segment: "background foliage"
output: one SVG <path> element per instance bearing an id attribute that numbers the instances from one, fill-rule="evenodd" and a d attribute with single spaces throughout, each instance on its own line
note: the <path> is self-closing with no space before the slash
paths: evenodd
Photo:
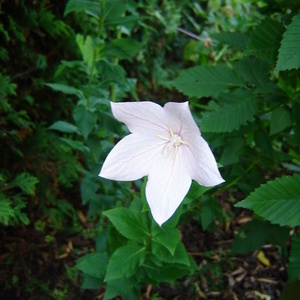
<path id="1" fill-rule="evenodd" d="M 292 299 L 290 294 L 300 295 L 297 285 L 300 279 L 299 251 L 300 243 L 298 228 L 300 224 L 299 188 L 300 152 L 300 90 L 299 86 L 300 46 L 300 5 L 298 1 L 217 1 L 131 1 L 109 0 L 30 1 L 1 1 L 0 8 L 0 58 L 2 66 L 0 76 L 0 140 L 1 144 L 0 183 L 0 221 L 3 231 L 13 232 L 22 226 L 41 232 L 49 247 L 56 245 L 61 234 L 73 234 L 83 239 L 92 238 L 92 248 L 77 251 L 75 267 L 63 270 L 70 283 L 80 281 L 83 289 L 98 289 L 105 286 L 105 300 L 120 295 L 125 299 L 139 299 L 141 291 L 145 286 L 158 286 L 163 282 L 173 283 L 177 278 L 188 278 L 196 284 L 202 272 L 182 242 L 180 224 L 188 224 L 194 219 L 206 233 L 218 232 L 218 225 L 232 221 L 243 207 L 252 210 L 251 220 L 235 232 L 230 258 L 254 251 L 266 244 L 275 244 L 283 260 L 288 259 L 288 283 L 280 299 Z M 191 109 L 204 137 L 209 143 L 218 161 L 222 165 L 221 172 L 227 183 L 220 187 L 208 190 L 193 184 L 188 195 L 174 216 L 162 227 L 157 226 L 151 217 L 144 194 L 145 180 L 128 183 L 111 182 L 97 177 L 102 163 L 115 142 L 127 134 L 126 128 L 114 119 L 110 110 L 110 101 L 136 101 L 140 99 L 162 103 L 189 99 Z M 26 296 L 40 289 L 51 298 L 66 299 L 70 291 L 68 285 L 54 289 L 44 282 L 36 282 L 32 287 L 26 282 Z M 3 296 L 20 283 L 19 272 L 3 278 Z M 233 213 L 225 212 L 222 201 L 231 206 Z M 214 274 L 219 273 L 214 264 L 206 268 Z M 8 266 L 14 258 L 10 255 L 3 263 Z M 188 295 L 195 295 L 197 288 L 191 288 Z"/>

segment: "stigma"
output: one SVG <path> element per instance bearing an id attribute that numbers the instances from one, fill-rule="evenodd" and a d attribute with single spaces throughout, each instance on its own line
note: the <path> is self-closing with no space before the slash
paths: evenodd
<path id="1" fill-rule="evenodd" d="M 174 133 L 170 125 L 168 125 L 169 135 L 170 136 L 166 136 L 158 134 L 156 136 L 161 139 L 165 140 L 168 143 L 165 145 L 164 152 L 166 158 L 173 149 L 173 159 L 174 161 L 178 150 L 178 147 L 181 145 L 188 145 L 188 142 L 184 141 L 180 135 L 176 133 L 174 135 Z"/>

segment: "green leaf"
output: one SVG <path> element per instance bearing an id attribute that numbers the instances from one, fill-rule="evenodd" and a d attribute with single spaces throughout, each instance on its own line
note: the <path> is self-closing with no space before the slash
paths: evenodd
<path id="1" fill-rule="evenodd" d="M 231 165 L 239 162 L 240 160 L 240 154 L 242 151 L 245 145 L 244 139 L 242 137 L 238 136 L 239 137 L 234 137 L 229 139 L 226 144 L 223 151 L 220 159 L 220 163 L 224 166 Z"/>
<path id="2" fill-rule="evenodd" d="M 84 39 L 84 36 L 80 34 L 77 34 L 76 38 L 76 42 L 81 52 L 83 59 L 91 69 L 93 64 L 94 58 L 94 47 L 92 38 L 90 36 L 86 36 Z"/>
<path id="3" fill-rule="evenodd" d="M 174 255 L 173 255 L 163 246 L 153 241 L 151 244 L 152 251 L 156 256 L 158 259 L 164 262 L 171 263 L 175 263 L 184 264 L 190 266 L 190 262 L 188 254 L 182 242 L 179 241 L 175 250 Z"/>
<path id="4" fill-rule="evenodd" d="M 11 218 L 15 215 L 15 211 L 14 210 L 11 206 L 10 203 L 10 199 L 6 198 L 4 194 L 0 193 L 0 223 L 2 223 L 7 226 L 8 225 Z"/>
<path id="5" fill-rule="evenodd" d="M 106 271 L 106 267 L 108 263 L 108 257 L 106 253 L 101 253 L 97 252 L 95 253 L 91 253 L 86 255 L 82 257 L 76 261 L 76 268 L 80 270 L 84 273 L 88 275 L 99 279 L 103 279 Z"/>
<path id="6" fill-rule="evenodd" d="M 99 17 L 101 9 L 100 1 L 86 0 L 69 0 L 67 4 L 64 12 L 64 16 L 65 16 L 70 13 L 76 11 L 84 11 L 88 14 L 93 16 L 97 18 Z"/>
<path id="7" fill-rule="evenodd" d="M 283 107 L 279 107 L 277 108 L 271 112 L 270 129 L 270 135 L 272 135 L 281 132 L 292 125 L 292 122 L 291 115 L 288 110 Z"/>
<path id="8" fill-rule="evenodd" d="M 27 194 L 30 195 L 34 195 L 36 186 L 39 181 L 38 178 L 27 173 L 19 173 L 16 178 L 8 184 L 8 186 L 13 187 L 19 187 L 22 191 L 22 192 Z"/>
<path id="9" fill-rule="evenodd" d="M 63 84 L 46 83 L 45 85 L 49 87 L 55 91 L 61 92 L 65 94 L 70 94 L 78 96 L 80 98 L 84 98 L 82 91 L 70 86 Z"/>
<path id="10" fill-rule="evenodd" d="M 240 50 L 244 50 L 247 46 L 249 38 L 247 34 L 238 32 L 219 32 L 221 33 L 217 33 L 211 34 L 211 37 L 217 39 L 217 40 L 226 44 L 227 44 L 232 47 Z"/>
<path id="11" fill-rule="evenodd" d="M 295 175 L 278 178 L 263 185 L 262 185 L 253 192 L 245 199 L 235 205 L 237 207 L 241 207 L 251 209 L 258 215 L 268 220 L 272 223 L 278 224 L 282 226 L 288 225 L 289 226 L 296 226 L 300 225 L 300 175 L 296 174 Z"/>
<path id="12" fill-rule="evenodd" d="M 295 281 L 300 280 L 300 234 L 299 230 L 297 234 L 294 238 L 292 243 L 290 256 L 289 258 L 288 271 L 288 275 L 289 281 Z"/>
<path id="13" fill-rule="evenodd" d="M 188 204 L 197 199 L 206 192 L 212 188 L 213 187 L 205 187 L 200 185 L 195 181 L 193 181 L 188 193 L 184 199 L 184 204 Z"/>
<path id="14" fill-rule="evenodd" d="M 171 83 L 175 88 L 184 94 L 190 97 L 202 97 L 215 96 L 222 92 L 230 87 L 237 86 L 243 86 L 244 84 L 243 80 L 235 73 L 235 71 L 225 66 L 198 66 L 182 71 L 176 79 Z"/>
<path id="15" fill-rule="evenodd" d="M 264 19 L 255 29 L 251 35 L 247 50 L 246 49 L 246 54 L 252 55 L 263 58 L 275 65 L 277 59 L 277 55 L 280 43 L 281 38 L 284 30 L 284 28 L 280 23 L 269 18 Z"/>
<path id="16" fill-rule="evenodd" d="M 136 280 L 132 277 L 130 278 L 122 278 L 114 280 L 109 281 L 107 284 L 104 300 L 111 299 L 116 296 L 121 295 L 123 295 L 130 291 L 134 288 L 136 288 L 138 284 Z"/>
<path id="17" fill-rule="evenodd" d="M 291 23 L 287 28 L 284 34 L 282 39 L 278 57 L 277 64 L 275 70 L 275 74 L 283 70 L 298 69 L 300 66 L 300 13 L 299 15 L 294 16 Z"/>
<path id="18" fill-rule="evenodd" d="M 233 253 L 238 253 L 243 254 L 248 253 L 260 248 L 262 246 L 267 243 L 278 244 L 283 246 L 289 237 L 289 227 L 282 227 L 276 224 L 272 224 L 268 222 L 257 219 L 255 219 L 249 222 L 248 222 L 242 226 L 237 235 L 236 235 L 232 244 L 232 249 Z"/>
<path id="19" fill-rule="evenodd" d="M 54 130 L 66 133 L 79 133 L 79 131 L 78 127 L 73 124 L 63 121 L 58 121 L 54 123 L 47 129 Z"/>
<path id="20" fill-rule="evenodd" d="M 152 226 L 151 230 L 152 236 L 153 241 L 162 245 L 173 255 L 174 255 L 177 246 L 180 239 L 180 232 L 177 228 L 169 227 L 165 225 L 161 226 L 161 227 L 156 224 L 155 221 L 152 221 Z"/>
<path id="21" fill-rule="evenodd" d="M 125 38 L 121 38 L 123 39 L 114 39 L 110 45 L 106 45 L 102 53 L 103 55 L 116 57 L 120 59 L 125 59 L 130 60 L 139 52 L 143 45 L 143 44 L 131 39 Z"/>
<path id="22" fill-rule="evenodd" d="M 242 90 L 238 90 L 230 94 L 225 95 L 225 94 L 220 97 L 223 101 L 232 101 L 231 103 L 227 103 L 222 106 L 218 107 L 216 111 L 212 112 L 208 112 L 203 114 L 203 118 L 201 124 L 201 130 L 204 132 L 231 132 L 238 129 L 242 126 L 252 121 L 254 116 L 257 112 L 257 101 L 256 96 L 251 93 Z"/>
<path id="23" fill-rule="evenodd" d="M 146 238 L 150 235 L 146 220 L 141 213 L 133 209 L 123 208 L 117 208 L 102 212 L 113 224 L 120 233 L 124 236 L 129 239 L 138 240 L 142 238 Z"/>
<path id="24" fill-rule="evenodd" d="M 87 140 L 87 139 L 89 135 L 92 131 L 95 125 L 96 121 L 96 114 L 85 106 L 83 105 L 77 105 L 74 109 L 73 113 L 73 117 L 77 126 L 78 126 L 85 140 Z"/>
<path id="25" fill-rule="evenodd" d="M 246 82 L 251 85 L 255 85 L 257 87 L 264 87 L 270 82 L 269 78 L 270 66 L 268 62 L 266 60 L 258 58 L 252 57 L 246 57 L 241 60 L 237 62 L 234 66 L 235 71 L 240 75 L 241 75 L 245 82 Z"/>
<path id="26" fill-rule="evenodd" d="M 118 279 L 124 277 L 129 277 L 135 274 L 137 267 L 144 263 L 145 257 L 145 246 L 134 243 L 130 243 L 117 249 L 112 255 L 109 262 L 106 273 L 104 281 L 106 282 L 111 280 Z"/>
<path id="27" fill-rule="evenodd" d="M 86 275 L 88 274 L 83 273 L 82 276 L 82 283 L 81 288 L 84 289 L 99 289 L 102 285 L 103 287 L 103 280 L 92 276 Z"/>
<path id="28" fill-rule="evenodd" d="M 194 264 L 190 264 L 193 266 L 190 266 L 182 264 L 167 264 L 160 267 L 159 266 L 147 264 L 144 267 L 147 274 L 155 283 L 159 283 L 166 282 L 172 283 L 178 278 L 180 278 L 184 276 L 192 274 L 195 269 L 195 268 Z"/>

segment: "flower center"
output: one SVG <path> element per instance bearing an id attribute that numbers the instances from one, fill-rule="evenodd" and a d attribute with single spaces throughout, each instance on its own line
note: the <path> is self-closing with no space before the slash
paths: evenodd
<path id="1" fill-rule="evenodd" d="M 167 143 L 164 149 L 164 153 L 166 157 L 167 157 L 170 152 L 173 148 L 175 148 L 173 154 L 173 159 L 175 159 L 178 148 L 178 146 L 183 145 L 181 144 L 188 145 L 188 142 L 182 140 L 181 136 L 177 134 L 174 134 L 172 129 L 170 125 L 168 125 L 169 133 L 171 134 L 167 137 L 159 134 L 157 134 L 157 138 L 158 137 L 166 141 L 167 141 Z"/>

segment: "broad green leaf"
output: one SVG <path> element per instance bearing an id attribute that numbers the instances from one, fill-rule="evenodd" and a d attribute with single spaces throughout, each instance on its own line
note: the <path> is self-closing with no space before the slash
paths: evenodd
<path id="1" fill-rule="evenodd" d="M 79 131 L 78 127 L 73 124 L 63 121 L 58 121 L 54 123 L 47 129 L 59 131 L 65 133 L 79 133 Z"/>
<path id="2" fill-rule="evenodd" d="M 291 24 L 287 28 L 284 34 L 282 39 L 278 57 L 277 64 L 275 69 L 275 73 L 284 70 L 299 69 L 300 65 L 300 14 L 293 17 Z"/>
<path id="3" fill-rule="evenodd" d="M 88 275 L 84 273 L 82 275 L 82 281 L 81 288 L 84 289 L 99 289 L 102 285 L 103 287 L 103 279 L 101 279 Z"/>
<path id="4" fill-rule="evenodd" d="M 90 276 L 100 279 L 103 279 L 106 271 L 106 269 L 108 262 L 108 257 L 106 253 L 101 253 L 97 252 L 95 253 L 91 253 L 86 255 L 82 257 L 76 261 L 76 268 L 89 275 Z"/>
<path id="5" fill-rule="evenodd" d="M 205 187 L 198 184 L 197 182 L 193 181 L 188 193 L 184 199 L 184 204 L 188 204 L 197 199 L 206 192 L 212 188 L 213 187 Z"/>
<path id="6" fill-rule="evenodd" d="M 86 106 L 82 105 L 77 105 L 74 109 L 73 113 L 73 117 L 75 121 L 76 124 L 80 130 L 85 140 L 87 140 L 87 139 L 89 135 L 92 131 L 95 125 L 96 121 L 96 113 L 87 108 Z"/>
<path id="7" fill-rule="evenodd" d="M 277 59 L 277 55 L 281 39 L 284 29 L 282 25 L 278 22 L 270 18 L 267 18 L 260 23 L 255 29 L 251 35 L 246 53 L 252 55 L 263 58 L 269 61 L 273 65 L 275 65 Z"/>
<path id="8" fill-rule="evenodd" d="M 231 87 L 243 86 L 244 84 L 243 80 L 235 73 L 235 71 L 226 66 L 197 66 L 192 68 L 182 71 L 176 79 L 171 83 L 175 88 L 184 94 L 190 97 L 202 97 L 215 96 L 222 92 Z"/>
<path id="9" fill-rule="evenodd" d="M 249 38 L 249 37 L 247 34 L 238 32 L 221 32 L 219 33 L 215 33 L 211 35 L 211 37 L 216 39 L 219 41 L 229 45 L 230 46 L 237 49 L 244 50 L 247 46 Z"/>
<path id="10" fill-rule="evenodd" d="M 131 276 L 135 273 L 137 268 L 144 262 L 145 258 L 145 246 L 134 243 L 130 243 L 126 245 L 117 249 L 112 255 L 109 262 L 106 273 L 104 281 L 106 282 L 108 281 L 125 277 L 127 278 Z"/>
<path id="11" fill-rule="evenodd" d="M 92 38 L 90 36 L 86 36 L 84 39 L 84 36 L 80 34 L 77 34 L 76 38 L 76 42 L 81 52 L 83 59 L 91 69 L 92 68 L 95 52 Z"/>
<path id="12" fill-rule="evenodd" d="M 82 203 L 85 204 L 86 204 L 90 201 L 94 201 L 92 200 L 95 199 L 97 195 L 97 191 L 99 190 L 99 184 L 94 177 L 90 176 L 86 176 L 82 181 L 80 187 Z"/>
<path id="13" fill-rule="evenodd" d="M 300 232 L 298 232 L 296 236 L 294 238 L 292 243 L 290 257 L 289 256 L 288 273 L 289 281 L 295 281 L 300 280 Z"/>
<path id="14" fill-rule="evenodd" d="M 78 96 L 78 98 L 84 98 L 84 95 L 82 91 L 70 86 L 63 84 L 46 83 L 45 85 L 49 87 L 55 91 L 61 92 L 65 94 L 69 94 Z"/>
<path id="15" fill-rule="evenodd" d="M 289 227 L 282 227 L 276 224 L 272 224 L 268 222 L 256 219 L 248 222 L 242 226 L 237 235 L 236 235 L 232 244 L 232 251 L 235 253 L 242 253 L 240 254 L 248 253 L 260 248 L 262 246 L 267 243 L 278 244 L 283 246 L 289 237 Z"/>
<path id="16" fill-rule="evenodd" d="M 180 232 L 177 228 L 169 227 L 165 225 L 161 226 L 161 227 L 157 225 L 153 220 L 152 222 L 152 229 L 151 227 L 152 237 L 153 241 L 162 245 L 173 255 L 174 255 L 177 246 L 180 239 Z"/>
<path id="17" fill-rule="evenodd" d="M 143 45 L 143 44 L 131 39 L 127 38 L 124 38 L 120 39 L 114 39 L 110 45 L 106 45 L 102 53 L 103 54 L 107 56 L 112 56 L 116 57 L 120 59 L 126 59 L 130 60 L 131 59 L 139 52 Z"/>
<path id="18" fill-rule="evenodd" d="M 251 85 L 255 85 L 257 87 L 264 87 L 270 82 L 269 78 L 270 66 L 268 62 L 266 60 L 258 58 L 252 57 L 246 57 L 241 60 L 237 62 L 234 66 L 235 71 L 249 84 Z"/>
<path id="19" fill-rule="evenodd" d="M 285 176 L 274 180 L 262 185 L 253 192 L 245 199 L 235 205 L 237 207 L 241 207 L 251 209 L 258 215 L 268 220 L 272 223 L 278 224 L 282 226 L 288 225 L 289 226 L 296 226 L 300 225 L 300 175 L 296 174 L 292 176 Z"/>
<path id="20" fill-rule="evenodd" d="M 229 139 L 224 147 L 220 160 L 220 163 L 224 166 L 231 165 L 239 162 L 240 160 L 240 154 L 245 145 L 245 141 L 242 137 L 238 136 L 239 137 L 234 137 Z"/>
<path id="21" fill-rule="evenodd" d="M 208 198 L 203 201 L 201 201 L 201 208 L 200 213 L 201 219 L 201 223 L 203 230 L 206 230 L 211 224 L 211 223 L 215 221 L 218 215 L 218 212 L 219 206 L 214 199 Z"/>
<path id="22" fill-rule="evenodd" d="M 150 235 L 146 219 L 137 211 L 132 209 L 124 208 L 116 208 L 103 212 L 103 213 L 113 224 L 120 233 L 124 236 L 129 239 L 138 240 L 142 238 L 146 238 Z"/>
<path id="23" fill-rule="evenodd" d="M 253 121 L 253 117 L 257 112 L 257 100 L 255 96 L 251 93 L 246 92 L 242 90 L 237 90 L 236 92 L 222 96 L 221 99 L 228 99 L 228 97 L 231 97 L 232 103 L 227 103 L 222 106 L 218 107 L 216 111 L 212 112 L 208 112 L 203 114 L 203 118 L 201 124 L 201 130 L 204 132 L 231 132 L 240 128 L 241 126 Z"/>
<path id="24" fill-rule="evenodd" d="M 101 7 L 100 1 L 86 0 L 69 0 L 67 4 L 64 12 L 64 16 L 65 16 L 70 13 L 76 11 L 84 11 L 88 14 L 93 16 L 97 18 L 99 18 Z"/>
<path id="25" fill-rule="evenodd" d="M 173 283 L 176 279 L 193 273 L 195 269 L 195 265 L 191 262 L 191 266 L 186 265 L 182 264 L 167 264 L 160 267 L 155 265 L 152 265 L 148 264 L 144 266 L 144 268 L 147 274 L 154 282 L 159 283 L 166 282 Z"/>
<path id="26" fill-rule="evenodd" d="M 153 254 L 155 254 L 158 259 L 164 262 L 171 263 L 175 263 L 184 264 L 190 266 L 190 262 L 188 254 L 182 242 L 179 241 L 177 245 L 176 249 L 173 256 L 164 246 L 155 242 L 151 242 L 151 246 Z"/>
<path id="27" fill-rule="evenodd" d="M 75 150 L 81 151 L 81 152 L 85 153 L 89 153 L 91 149 L 89 147 L 85 146 L 83 142 L 81 141 L 71 139 L 63 138 L 61 136 L 60 140 L 61 140 L 65 143 L 71 148 Z"/>
<path id="28" fill-rule="evenodd" d="M 291 115 L 288 110 L 283 107 L 278 107 L 278 108 L 271 112 L 270 129 L 270 135 L 272 135 L 281 132 L 292 125 L 292 122 Z"/>
<path id="29" fill-rule="evenodd" d="M 129 278 L 122 278 L 114 280 L 108 281 L 104 298 L 104 300 L 111 299 L 119 295 L 123 295 L 130 291 L 134 288 L 136 288 L 138 284 L 135 278 L 131 277 Z M 135 300 L 137 299 L 132 299 L 132 298 L 130 299 Z"/>

